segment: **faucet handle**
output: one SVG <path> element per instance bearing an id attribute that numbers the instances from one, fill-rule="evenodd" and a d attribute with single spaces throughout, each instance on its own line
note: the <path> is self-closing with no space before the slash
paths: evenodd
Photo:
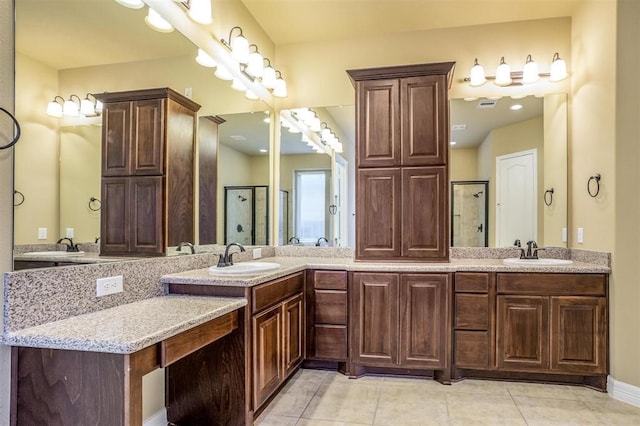
<path id="1" fill-rule="evenodd" d="M 224 255 L 220 254 L 219 257 L 217 265 L 217 267 L 223 267 L 227 266 L 225 262 Z"/>

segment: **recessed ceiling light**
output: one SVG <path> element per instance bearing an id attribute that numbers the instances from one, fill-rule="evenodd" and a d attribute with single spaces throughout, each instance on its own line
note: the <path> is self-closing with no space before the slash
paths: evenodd
<path id="1" fill-rule="evenodd" d="M 452 141 L 451 140 L 450 145 L 456 145 L 456 141 Z"/>
<path id="2" fill-rule="evenodd" d="M 260 149 L 259 152 L 263 153 L 267 153 L 268 152 L 267 149 Z"/>
<path id="3" fill-rule="evenodd" d="M 466 129 L 467 125 L 465 124 L 455 124 L 453 125 L 452 126 L 452 131 L 461 131 Z"/>
<path id="4" fill-rule="evenodd" d="M 516 111 L 514 110 L 519 110 L 523 108 L 523 105 L 519 104 L 515 104 L 511 106 L 510 105 L 510 109 Z"/>
<path id="5" fill-rule="evenodd" d="M 243 136 L 241 135 L 230 135 L 229 137 L 234 140 L 237 141 L 244 141 L 247 139 Z"/>

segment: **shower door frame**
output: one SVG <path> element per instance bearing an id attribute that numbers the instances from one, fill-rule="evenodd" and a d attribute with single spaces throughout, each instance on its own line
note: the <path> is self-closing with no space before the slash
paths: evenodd
<path id="1" fill-rule="evenodd" d="M 224 210 L 223 214 L 224 218 L 224 225 L 223 229 L 224 233 L 224 245 L 228 244 L 227 239 L 227 212 L 228 190 L 235 190 L 250 189 L 252 192 L 252 222 L 251 245 L 255 245 L 256 237 L 256 217 L 255 213 L 256 205 L 256 188 L 265 188 L 266 192 L 266 234 L 266 245 L 269 245 L 270 240 L 269 217 L 269 185 L 242 185 L 238 186 L 224 186 Z"/>
<path id="2" fill-rule="evenodd" d="M 454 247 L 454 200 L 455 202 L 454 193 L 454 185 L 469 185 L 473 184 L 478 185 L 484 185 L 485 202 L 484 215 L 484 247 L 489 247 L 489 180 L 465 180 L 463 181 L 451 181 L 450 184 L 450 243 L 451 247 Z"/>

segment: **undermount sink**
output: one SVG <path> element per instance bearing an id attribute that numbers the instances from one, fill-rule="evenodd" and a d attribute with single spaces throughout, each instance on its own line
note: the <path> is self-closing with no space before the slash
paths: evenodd
<path id="1" fill-rule="evenodd" d="M 268 262 L 242 262 L 230 266 L 222 267 L 213 266 L 209 268 L 209 273 L 217 275 L 249 275 L 258 274 L 278 269 L 282 266 L 278 263 Z"/>
<path id="2" fill-rule="evenodd" d="M 35 252 L 27 252 L 22 254 L 25 256 L 29 256 L 52 257 L 61 257 L 78 256 L 86 254 L 84 251 L 73 252 L 61 251 L 37 251 Z"/>
<path id="3" fill-rule="evenodd" d="M 533 259 L 508 258 L 507 259 L 503 259 L 503 263 L 508 265 L 531 266 L 554 266 L 569 265 L 573 263 L 573 260 L 545 258 Z"/>

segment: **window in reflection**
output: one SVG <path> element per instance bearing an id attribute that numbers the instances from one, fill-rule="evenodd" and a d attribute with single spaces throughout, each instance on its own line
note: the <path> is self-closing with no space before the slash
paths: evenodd
<path id="1" fill-rule="evenodd" d="M 296 204 L 295 208 L 296 214 L 295 229 L 295 233 L 300 242 L 307 245 L 315 244 L 321 238 L 327 238 L 327 234 L 329 229 L 327 212 L 328 208 L 330 174 L 330 170 L 295 170 L 296 197 Z"/>

